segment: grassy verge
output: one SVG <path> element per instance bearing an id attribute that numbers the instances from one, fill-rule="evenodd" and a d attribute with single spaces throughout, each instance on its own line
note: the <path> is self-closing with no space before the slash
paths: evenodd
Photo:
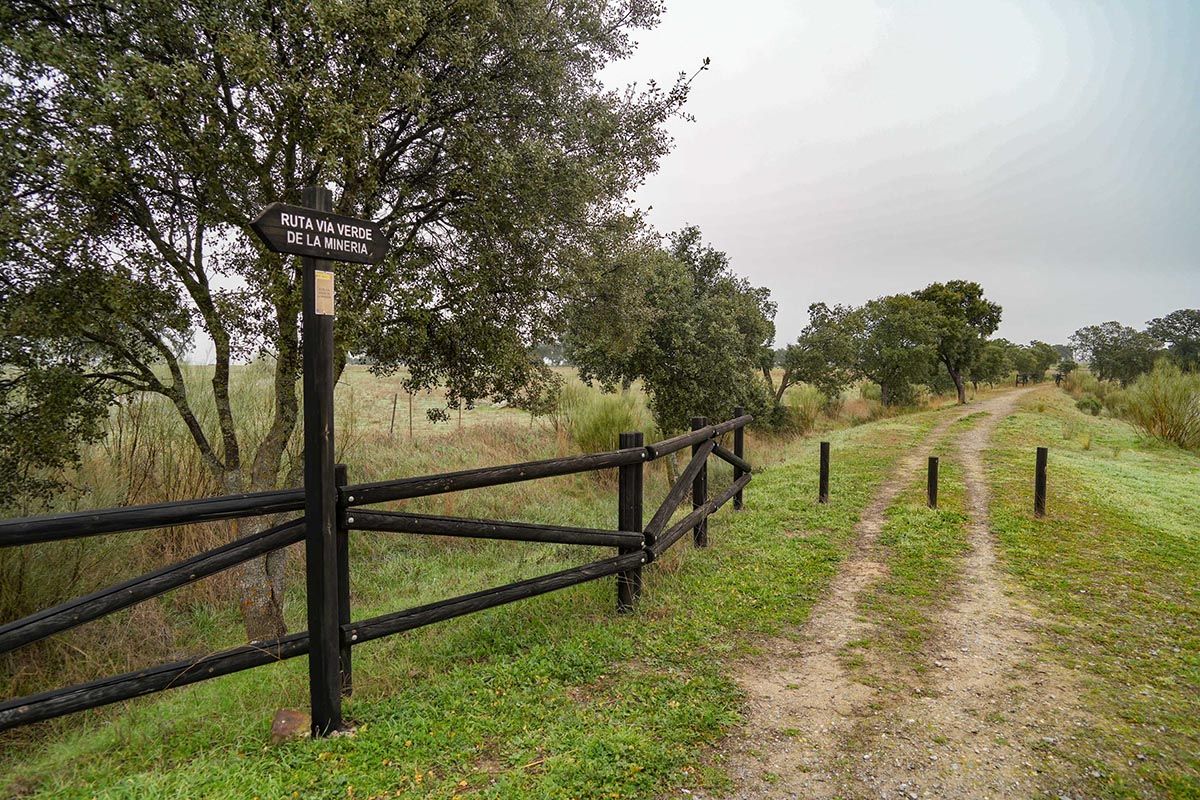
<path id="1" fill-rule="evenodd" d="M 992 489 L 992 523 L 1000 541 L 1005 565 L 1030 592 L 1049 621 L 1048 656 L 1075 670 L 1086 691 L 1085 704 L 1098 721 L 1084 737 L 1059 744 L 1060 754 L 1076 763 L 1092 794 L 1107 797 L 1200 797 L 1200 532 L 1200 457 L 1143 440 L 1124 422 L 1081 415 L 1067 395 L 1047 389 L 1024 400 L 1018 413 L 999 425 L 986 461 Z M 1034 446 L 1050 446 L 1048 517 L 1037 521 L 1030 513 Z"/>
<path id="2" fill-rule="evenodd" d="M 685 543 L 649 570 L 640 610 L 627 618 L 615 616 L 613 580 L 596 582 L 356 648 L 356 694 L 345 710 L 359 728 L 353 737 L 265 746 L 270 714 L 278 706 L 305 707 L 303 660 L 244 673 L 8 735 L 1 744 L 0 767 L 8 793 L 44 797 L 305 797 L 652 797 L 672 787 L 720 787 L 725 777 L 707 764 L 706 748 L 736 724 L 739 696 L 727 669 L 760 635 L 779 632 L 803 621 L 843 556 L 854 522 L 897 455 L 930 428 L 935 413 L 891 419 L 831 434 L 835 455 L 832 503 L 816 505 L 816 443 L 804 440 L 757 462 L 769 464 L 749 487 L 745 512 L 724 511 L 712 524 L 710 549 L 695 552 Z M 355 616 L 365 616 L 579 563 L 591 555 L 555 547 L 364 538 L 355 548 Z M 572 521 L 597 522 L 615 513 L 615 491 L 599 506 L 583 492 L 564 502 Z M 534 496 L 523 517 L 536 519 L 549 512 Z M 665 487 L 658 485 L 646 505 L 651 509 Z M 723 486 L 728 476 L 719 472 L 710 483 Z"/>

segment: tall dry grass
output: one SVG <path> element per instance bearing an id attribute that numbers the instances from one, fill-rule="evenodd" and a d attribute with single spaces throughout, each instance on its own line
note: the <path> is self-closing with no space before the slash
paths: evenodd
<path id="1" fill-rule="evenodd" d="M 556 429 L 568 437 L 581 452 L 600 452 L 617 449 L 620 432 L 640 431 L 645 434 L 648 442 L 657 438 L 657 431 L 643 394 L 632 389 L 617 393 L 602 393 L 577 381 L 568 381 L 561 385 L 551 418 Z"/>
<path id="2" fill-rule="evenodd" d="M 790 422 L 798 433 L 805 434 L 813 430 L 819 418 L 829 407 L 829 400 L 817 388 L 807 385 L 800 385 L 788 393 L 785 398 Z"/>
<path id="3" fill-rule="evenodd" d="M 463 412 L 467 423 L 415 426 L 418 435 L 409 440 L 405 418 L 400 436 L 391 426 L 392 382 L 358 369 L 347 371 L 337 389 L 336 458 L 348 465 L 352 483 L 533 460 L 571 453 L 614 449 L 619 432 L 643 429 L 651 442 L 656 437 L 642 392 L 636 390 L 607 396 L 570 378 L 557 412 L 536 425 L 524 412 L 489 405 Z M 0 657 L 0 694 L 11 696 L 233 644 L 240 637 L 233 573 L 229 570 L 69 632 Z M 205 467 L 190 436 L 171 403 L 157 395 L 133 395 L 112 408 L 105 438 L 85 451 L 80 467 L 69 477 L 74 490 L 55 499 L 51 512 L 62 512 L 179 500 L 221 494 L 220 482 Z M 0 550 L 0 622 L 6 622 L 228 542 L 239 534 L 235 522 L 190 525 Z M 614 475 L 585 474 L 406 501 L 394 506 L 431 513 L 604 527 L 612 525 L 615 506 Z M 251 456 L 267 430 L 272 415 L 271 365 L 257 362 L 235 368 L 230 393 L 245 458 Z M 210 389 L 211 367 L 186 367 L 185 378 L 197 417 L 212 441 L 220 440 Z M 390 547 L 471 550 L 473 542 L 362 537 L 359 544 L 365 556 L 385 557 Z M 279 481 L 283 485 L 301 457 L 302 430 L 297 430 L 286 454 Z M 665 472 L 658 464 L 647 473 L 648 492 L 664 490 Z M 291 623 L 302 627 L 302 602 L 290 602 Z M 298 587 L 302 558 L 292 558 L 290 584 Z M 432 408 L 440 399 L 430 395 L 422 404 Z"/>

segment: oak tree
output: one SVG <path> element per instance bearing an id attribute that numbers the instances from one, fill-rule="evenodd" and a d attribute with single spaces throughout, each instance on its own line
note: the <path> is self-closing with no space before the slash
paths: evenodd
<path id="1" fill-rule="evenodd" d="M 1071 344 L 1087 363 L 1090 370 L 1098 377 L 1105 380 L 1116 380 L 1126 386 L 1141 375 L 1151 370 L 1157 357 L 1162 353 L 1161 342 L 1149 333 L 1125 326 L 1115 320 L 1078 329 L 1070 338 Z"/>
<path id="2" fill-rule="evenodd" d="M 1166 344 L 1168 351 L 1181 369 L 1185 371 L 1200 371 L 1200 309 L 1179 309 L 1163 317 L 1150 320 L 1147 324 L 1147 333 L 1156 339 Z"/>
<path id="3" fill-rule="evenodd" d="M 703 243 L 700 230 L 693 226 L 672 234 L 664 248 L 649 240 L 613 259 L 608 271 L 614 291 L 596 294 L 599 300 L 581 303 L 572 308 L 566 350 L 585 381 L 596 381 L 609 390 L 641 380 L 650 399 L 650 407 L 659 428 L 666 433 L 685 430 L 692 416 L 726 419 L 738 405 L 759 416 L 771 408 L 766 387 L 758 373 L 773 340 L 775 307 L 766 289 L 755 287 L 731 271 L 727 254 Z"/>
<path id="4" fill-rule="evenodd" d="M 880 385 L 882 402 L 887 406 L 907 405 L 914 401 L 913 385 L 927 382 L 933 375 L 938 356 L 939 330 L 937 322 L 939 312 L 936 304 L 908 295 L 893 295 L 870 301 L 856 313 L 857 331 L 855 337 L 855 365 L 859 373 Z"/>
<path id="5" fill-rule="evenodd" d="M 964 377 L 981 354 L 984 342 L 1000 326 L 1001 306 L 984 298 L 982 287 L 974 281 L 954 280 L 945 283 L 934 283 L 913 294 L 916 298 L 934 304 L 938 310 L 935 320 L 938 333 L 937 356 L 945 367 L 957 391 L 959 403 L 966 403 Z"/>
<path id="6" fill-rule="evenodd" d="M 831 306 L 820 302 L 809 305 L 809 321 L 795 342 L 783 350 L 779 359 L 783 372 L 777 386 L 769 369 L 763 369 L 764 378 L 772 390 L 776 407 L 780 406 L 787 388 L 798 383 L 807 383 L 819 390 L 830 404 L 836 405 L 842 393 L 858 376 L 854 368 L 854 308 L 842 305 Z"/>
<path id="7" fill-rule="evenodd" d="M 25 313 L 3 315 L 4 335 L 40 347 L 40 375 L 68 374 L 60 392 L 115 390 L 158 393 L 172 403 L 209 472 L 226 492 L 260 490 L 293 481 L 283 455 L 297 433 L 300 293 L 296 260 L 267 252 L 247 231 L 248 221 L 269 201 L 299 202 L 303 185 L 326 185 L 334 191 L 334 212 L 378 220 L 393 243 L 388 259 L 375 266 L 339 265 L 336 326 L 338 374 L 349 351 L 366 356 L 382 371 L 407 368 L 410 391 L 444 383 L 451 404 L 518 393 L 540 372 L 528 347 L 553 337 L 565 298 L 580 290 L 586 232 L 626 214 L 629 194 L 670 148 L 663 124 L 681 109 L 689 82 L 610 90 L 599 81 L 602 68 L 632 52 L 632 32 L 655 25 L 662 8 L 657 0 L 600 3 L 462 0 L 222 0 L 79 3 L 62 0 L 9 0 L 0 7 L 0 281 L 7 303 Z M 283 552 L 244 567 L 239 580 L 247 633 L 254 639 L 282 633 Z M 251 436 L 230 399 L 231 372 L 237 361 L 267 356 L 274 370 L 267 429 Z M 183 378 L 183 354 L 195 339 L 211 340 L 215 361 L 209 392 L 216 420 L 205 422 Z"/>

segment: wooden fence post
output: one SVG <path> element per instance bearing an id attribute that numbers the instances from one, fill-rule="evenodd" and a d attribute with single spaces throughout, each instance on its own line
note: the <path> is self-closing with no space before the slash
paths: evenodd
<path id="1" fill-rule="evenodd" d="M 332 261 L 305 256 L 302 260 L 303 391 L 306 585 L 309 641 L 309 678 L 313 737 L 326 736 L 342 727 L 339 669 L 340 635 L 338 620 L 337 491 L 334 478 L 334 322 Z M 323 186 L 304 187 L 303 205 L 326 213 L 332 209 L 332 193 Z M 319 308 L 317 301 L 317 280 L 328 283 L 328 296 Z"/>
<path id="2" fill-rule="evenodd" d="M 1047 477 L 1048 447 L 1038 447 L 1036 451 L 1034 507 L 1035 516 L 1040 518 L 1045 516 L 1046 512 Z"/>
<path id="3" fill-rule="evenodd" d="M 643 462 L 618 467 L 618 531 L 641 532 L 643 528 Z M 640 597 L 642 582 L 641 567 L 617 573 L 617 612 L 626 613 L 633 611 Z M 643 432 L 626 432 L 619 434 L 619 448 L 623 449 L 644 446 Z M 620 554 L 636 552 L 636 548 L 620 548 Z"/>
<path id="4" fill-rule="evenodd" d="M 340 491 L 337 519 L 338 607 L 339 639 L 341 626 L 351 623 L 350 592 L 349 541 L 349 532 L 346 526 L 347 507 L 342 503 Z M 352 694 L 352 647 L 348 639 L 340 639 L 339 666 L 341 695 L 346 698 Z M 340 488 L 348 485 L 348 470 L 346 464 L 336 464 L 335 469 L 335 484 Z"/>
<path id="5" fill-rule="evenodd" d="M 744 458 L 744 426 L 734 429 L 733 436 L 733 451 L 736 456 L 740 458 Z M 734 495 L 733 502 L 734 511 L 743 509 L 743 494 L 740 490 Z M 744 474 L 743 470 L 735 466 L 733 470 L 733 477 L 734 481 L 738 480 Z M 739 406 L 734 408 L 733 412 L 734 418 L 745 415 L 745 411 L 744 407 Z"/>
<path id="6" fill-rule="evenodd" d="M 693 481 L 692 494 L 692 505 L 694 510 L 705 504 L 707 500 L 707 462 L 700 469 Z M 693 529 L 694 547 L 707 547 L 708 519 L 704 518 L 699 521 Z M 698 416 L 691 418 L 691 427 L 693 431 L 698 430 L 707 426 L 707 418 Z M 694 458 L 701 449 L 701 443 L 692 445 L 692 454 Z"/>
<path id="7" fill-rule="evenodd" d="M 820 445 L 819 480 L 819 493 L 818 502 L 822 504 L 828 503 L 829 499 L 830 444 L 828 441 L 822 441 Z"/>
<path id="8" fill-rule="evenodd" d="M 938 457 L 932 456 L 928 458 L 927 489 L 928 507 L 932 509 L 937 509 L 938 505 L 938 491 L 939 461 Z"/>

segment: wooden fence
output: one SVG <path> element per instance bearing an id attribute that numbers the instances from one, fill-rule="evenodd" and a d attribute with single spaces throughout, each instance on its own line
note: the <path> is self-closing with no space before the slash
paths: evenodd
<path id="1" fill-rule="evenodd" d="M 333 635 L 312 642 L 307 631 L 0 702 L 0 731 L 309 654 L 311 697 L 323 699 L 321 712 L 314 701 L 313 728 L 316 735 L 328 734 L 340 724 L 340 698 L 352 692 L 352 647 L 365 642 L 607 576 L 617 576 L 617 610 L 631 611 L 640 596 L 641 571 L 691 530 L 696 546 L 707 545 L 707 518 L 732 498 L 740 509 L 743 490 L 751 479 L 751 465 L 745 460 L 743 431 L 752 418 L 737 408 L 733 419 L 713 425 L 694 417 L 691 432 L 646 446 L 640 433 L 621 434 L 619 450 L 358 485 L 348 484 L 345 466 L 336 469 L 337 558 L 334 565 L 309 557 L 306 570 L 325 572 L 337 591 L 321 600 L 329 606 L 313 609 L 313 594 L 309 595 L 309 619 L 317 613 L 335 616 Z M 16 546 L 193 523 L 300 512 L 301 516 L 182 561 L 0 626 L 0 654 L 49 637 L 305 539 L 306 492 L 296 489 L 7 520 L 0 520 L 0 546 Z M 368 619 L 351 619 L 348 541 L 350 531 L 374 531 L 614 547 L 617 555 L 562 571 Z M 609 530 L 395 512 L 364 507 L 380 503 L 610 468 L 619 469 L 617 529 Z M 643 464 L 689 447 L 693 455 L 648 524 L 643 527 Z M 732 484 L 713 498 L 707 492 L 707 458 L 712 454 L 733 465 Z M 310 668 L 316 658 L 336 661 L 337 685 L 314 685 L 326 672 Z M 673 523 L 672 516 L 690 493 L 693 510 Z M 719 445 L 721 436 L 733 432 L 733 451 Z"/>

